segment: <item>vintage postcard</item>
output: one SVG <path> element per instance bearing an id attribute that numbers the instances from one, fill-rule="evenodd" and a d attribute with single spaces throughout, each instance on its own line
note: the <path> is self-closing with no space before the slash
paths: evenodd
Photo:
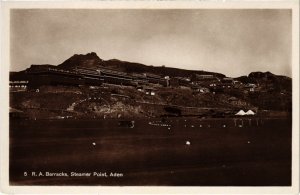
<path id="1" fill-rule="evenodd" d="M 157 2 L 148 1 L 116 2 L 29 2 L 2 2 L 1 99 L 1 192 L 6 193 L 141 193 L 212 193 L 216 194 L 251 193 L 277 193 L 296 194 L 299 189 L 299 1 L 255 2 L 203 2 L 199 1 Z"/>

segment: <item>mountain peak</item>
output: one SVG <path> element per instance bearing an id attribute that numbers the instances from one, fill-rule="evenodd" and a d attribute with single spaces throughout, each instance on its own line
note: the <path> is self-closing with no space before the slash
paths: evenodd
<path id="1" fill-rule="evenodd" d="M 91 68 L 99 66 L 102 62 L 103 60 L 100 58 L 98 56 L 95 52 L 90 52 L 92 53 L 82 54 L 76 54 L 71 57 L 65 61 L 61 64 L 57 65 L 61 68 L 68 69 L 72 69 L 76 67 L 80 67 Z"/>

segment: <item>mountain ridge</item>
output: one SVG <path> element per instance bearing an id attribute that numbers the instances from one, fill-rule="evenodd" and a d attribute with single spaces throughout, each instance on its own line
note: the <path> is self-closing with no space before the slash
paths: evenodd
<path id="1" fill-rule="evenodd" d="M 105 60 L 101 59 L 95 52 L 91 52 L 86 54 L 75 54 L 60 64 L 56 65 L 48 64 L 42 64 L 40 65 L 51 66 L 56 67 L 64 69 L 73 69 L 76 67 L 92 68 L 101 67 L 105 67 L 122 71 L 129 73 L 144 73 L 144 72 L 161 75 L 161 76 L 182 77 L 188 77 L 194 74 L 212 74 L 221 78 L 227 77 L 224 74 L 215 72 L 199 70 L 191 70 L 179 68 L 169 67 L 163 66 L 165 65 L 160 66 L 146 65 L 141 63 L 125 61 L 117 59 L 113 59 Z M 252 83 L 252 82 L 256 83 L 264 79 L 280 80 L 284 80 L 290 83 L 292 78 L 282 75 L 277 75 L 270 72 L 252 71 L 248 75 L 244 75 L 237 77 L 231 77 L 244 83 Z M 27 69 L 23 70 L 10 72 L 11 74 L 15 74 L 19 73 L 20 74 L 25 73 Z M 273 79 L 276 77 L 278 79 Z"/>
<path id="2" fill-rule="evenodd" d="M 95 52 L 84 54 L 76 54 L 72 56 L 60 64 L 56 66 L 64 69 L 71 69 L 76 67 L 93 68 L 101 66 L 111 68 L 129 73 L 141 73 L 146 72 L 154 74 L 157 74 L 165 76 L 171 76 L 175 77 L 178 76 L 182 76 L 187 77 L 194 73 L 199 74 L 213 74 L 220 77 L 225 77 L 224 74 L 206 71 L 196 70 L 189 70 L 177 68 L 161 66 L 146 65 L 141 63 L 125 61 L 117 59 L 113 59 L 105 60 L 101 59 Z"/>
<path id="3" fill-rule="evenodd" d="M 76 67 L 93 68 L 100 66 L 111 68 L 121 71 L 124 71 L 128 73 L 138 73 L 147 72 L 157 74 L 161 74 L 171 76 L 182 76 L 187 77 L 194 73 L 199 74 L 213 74 L 222 78 L 227 76 L 221 73 L 201 70 L 191 70 L 180 68 L 161 66 L 157 66 L 142 64 L 142 63 L 126 61 L 114 58 L 108 60 L 104 60 L 99 57 L 96 52 L 91 52 L 86 54 L 75 54 L 66 60 L 62 63 L 57 65 L 57 67 L 65 69 L 71 69 Z M 281 77 L 285 77 L 287 79 L 292 79 L 286 76 L 280 75 L 276 75 L 269 72 L 253 71 L 247 76 L 232 77 L 238 80 L 243 80 L 243 77 L 253 78 L 259 75 L 269 75 Z"/>

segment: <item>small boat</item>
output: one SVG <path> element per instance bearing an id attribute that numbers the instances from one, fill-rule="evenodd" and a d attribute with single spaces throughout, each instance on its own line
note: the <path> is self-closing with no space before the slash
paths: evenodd
<path id="1" fill-rule="evenodd" d="M 118 124 L 119 127 L 132 128 L 134 128 L 134 125 L 135 121 L 119 121 Z"/>

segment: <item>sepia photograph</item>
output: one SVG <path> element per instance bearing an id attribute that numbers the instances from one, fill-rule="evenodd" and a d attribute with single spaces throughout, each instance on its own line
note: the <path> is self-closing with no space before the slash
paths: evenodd
<path id="1" fill-rule="evenodd" d="M 295 67 L 293 37 L 295 9 L 283 7 L 259 8 L 190 8 L 173 6 L 160 8 L 127 7 L 123 8 L 80 7 L 74 8 L 30 7 L 8 9 L 8 62 L 8 83 L 7 166 L 8 185 L 12 187 L 23 186 L 60 186 L 167 187 L 293 187 L 293 175 L 299 168 L 293 169 L 293 159 L 299 157 L 294 155 L 299 149 L 293 147 L 293 139 L 299 141 L 294 132 L 299 122 L 294 120 L 298 113 L 298 89 L 299 77 Z"/>

